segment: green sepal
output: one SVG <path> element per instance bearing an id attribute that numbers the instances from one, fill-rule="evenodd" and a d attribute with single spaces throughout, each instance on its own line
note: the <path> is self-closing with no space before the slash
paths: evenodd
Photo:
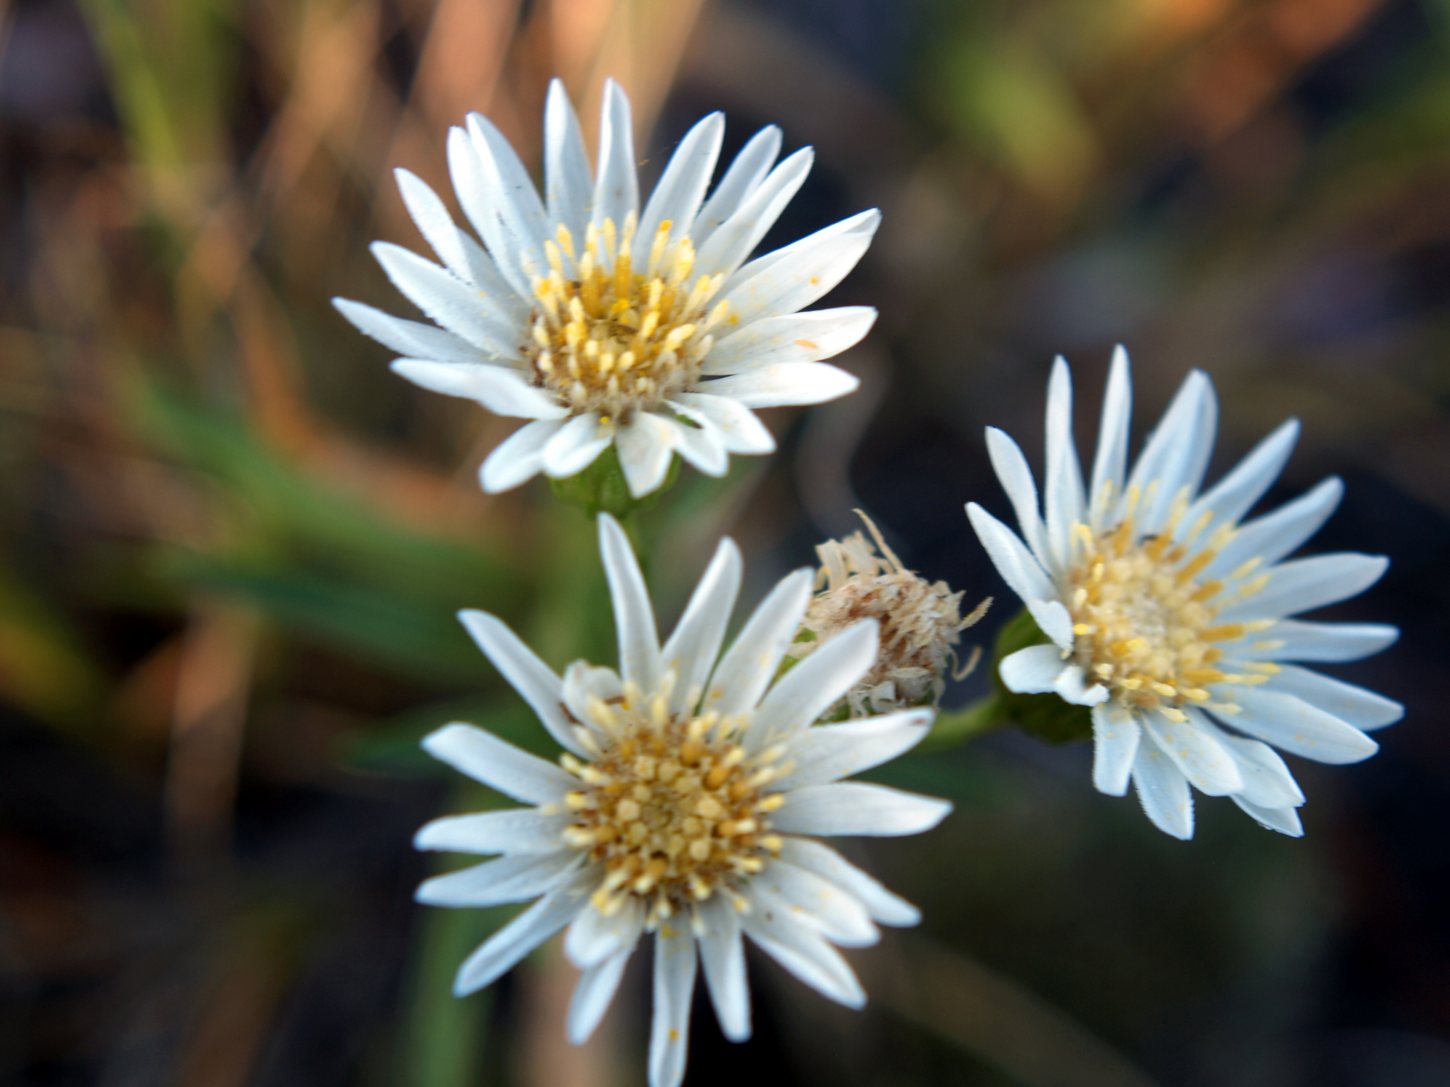
<path id="1" fill-rule="evenodd" d="M 582 508 L 593 519 L 602 511 L 622 520 L 634 512 L 653 508 L 660 496 L 674 484 L 678 476 L 680 460 L 677 455 L 672 458 L 670 467 L 660 488 L 638 499 L 631 494 L 614 444 L 610 444 L 592 464 L 576 475 L 565 479 L 550 479 L 550 488 L 559 501 Z"/>

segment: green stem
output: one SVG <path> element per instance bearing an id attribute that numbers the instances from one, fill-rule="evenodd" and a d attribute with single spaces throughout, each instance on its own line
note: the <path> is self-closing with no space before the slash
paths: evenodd
<path id="1" fill-rule="evenodd" d="M 976 737 L 1009 724 L 1009 719 L 1000 692 L 994 690 L 977 701 L 960 710 L 939 713 L 929 734 L 917 750 L 932 751 L 943 750 L 958 746 Z"/>

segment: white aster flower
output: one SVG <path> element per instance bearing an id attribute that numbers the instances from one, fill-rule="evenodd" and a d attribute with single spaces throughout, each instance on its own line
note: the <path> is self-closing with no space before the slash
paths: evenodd
<path id="1" fill-rule="evenodd" d="M 1297 421 L 1284 422 L 1211 489 L 1200 491 L 1215 436 L 1217 408 L 1211 384 L 1202 372 L 1190 373 L 1130 472 L 1127 468 L 1130 386 L 1127 357 L 1120 347 L 1113 358 L 1090 483 L 1085 488 L 1072 437 L 1070 374 L 1058 358 L 1049 383 L 1043 512 L 1031 472 L 1018 446 L 1000 430 L 986 431 L 991 460 L 1019 521 L 1021 537 L 974 503 L 966 511 L 996 568 L 1053 643 L 1020 650 L 1002 660 L 1000 674 L 1010 691 L 1057 694 L 1070 703 L 1092 707 L 1095 786 L 1104 793 L 1124 795 L 1131 780 L 1149 818 L 1163 831 L 1185 840 L 1193 835 L 1192 785 L 1207 795 L 1227 796 L 1265 827 L 1298 837 L 1303 795 L 1275 748 L 1323 763 L 1357 763 L 1378 750 L 1367 732 L 1400 719 L 1400 704 L 1290 662 L 1345 662 L 1380 651 L 1396 640 L 1396 628 L 1382 625 L 1301 621 L 1290 617 L 1352 597 L 1373 584 L 1388 566 L 1383 557 L 1341 552 L 1283 561 L 1321 526 L 1341 498 L 1342 483 L 1332 478 L 1275 511 L 1242 520 L 1279 474 L 1298 434 Z"/>
<path id="2" fill-rule="evenodd" d="M 840 781 L 910 750 L 930 728 L 931 711 L 912 710 L 836 725 L 812 723 L 871 667 L 877 651 L 877 625 L 867 620 L 841 632 L 773 683 L 809 600 L 813 572 L 797 570 L 769 594 L 722 657 L 719 650 L 742 576 L 738 549 L 724 539 L 673 633 L 662 647 L 638 564 L 619 525 L 606 515 L 600 517 L 600 541 L 615 613 L 621 660 L 620 672 L 576 661 L 560 678 L 495 617 L 471 610 L 460 617 L 487 656 L 520 693 L 564 752 L 555 765 L 466 724 L 451 724 L 424 740 L 429 753 L 528 807 L 439 819 L 421 828 L 417 847 L 502 856 L 423 883 L 417 897 L 424 903 L 460 907 L 538 900 L 487 940 L 461 967 L 454 988 L 460 996 L 486 986 L 566 925 L 565 953 L 583 971 L 568 1016 L 568 1037 L 582 1043 L 599 1023 L 641 935 L 654 933 L 654 1008 L 648 1073 L 655 1087 L 680 1083 L 686 1062 L 689 1010 L 699 962 L 723 1032 L 737 1042 L 751 1033 L 742 937 L 748 937 L 808 985 L 848 1007 L 861 1007 L 866 996 L 835 946 L 866 946 L 879 939 L 876 924 L 913 925 L 919 912 L 810 835 L 912 835 L 937 825 L 951 805 L 878 785 Z"/>
<path id="3" fill-rule="evenodd" d="M 876 318 L 873 308 L 855 307 L 799 312 L 838 284 L 864 255 L 880 219 L 878 211 L 863 212 L 771 253 L 747 260 L 802 184 L 813 162 L 807 147 L 777 162 L 782 133 L 769 126 L 750 139 L 706 198 L 725 127 L 719 112 L 705 117 L 684 136 L 641 210 L 628 99 L 612 80 L 605 85 L 597 170 L 591 175 L 575 113 L 557 79 L 549 88 L 544 127 L 544 195 L 539 194 L 517 154 L 493 124 L 476 112 L 448 135 L 451 182 L 464 213 L 483 244 L 456 226 L 440 198 L 413 173 L 396 171 L 404 202 L 442 266 L 387 242 L 372 249 L 392 283 L 435 324 L 400 319 L 360 303 L 336 299 L 337 308 L 360 330 L 402 355 L 393 370 L 424 388 L 477 401 L 498 415 L 531 420 L 492 452 L 480 470 L 483 488 L 493 493 L 517 486 L 541 472 L 553 478 L 573 477 L 614 444 L 631 494 L 640 497 L 662 486 L 674 452 L 709 476 L 724 475 L 729 454 L 769 454 L 775 442 L 751 409 L 824 402 L 854 390 L 857 379 L 822 361 L 858 343 Z"/>

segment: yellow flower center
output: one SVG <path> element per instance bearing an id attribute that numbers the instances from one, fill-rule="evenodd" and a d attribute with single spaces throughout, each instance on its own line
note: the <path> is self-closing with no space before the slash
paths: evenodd
<path id="1" fill-rule="evenodd" d="M 717 893 L 729 893 L 738 909 L 744 905 L 732 884 L 763 869 L 767 857 L 780 851 L 783 841 L 770 832 L 770 814 L 784 805 L 784 794 L 767 792 L 767 785 L 789 770 L 778 746 L 751 756 L 737 740 L 747 718 L 709 714 L 683 717 L 669 714 L 666 692 L 647 698 L 629 684 L 621 698 L 606 702 L 595 698 L 588 714 L 607 739 L 592 739 L 591 763 L 566 755 L 560 762 L 581 784 L 566 795 L 565 804 L 575 817 L 565 834 L 567 843 L 603 863 L 604 878 L 591 900 L 605 915 L 614 913 L 633 896 L 643 900 L 653 925 L 692 902 L 702 902 Z"/>
<path id="2" fill-rule="evenodd" d="M 588 227 L 582 254 L 567 226 L 559 225 L 555 238 L 544 243 L 550 272 L 533 278 L 535 305 L 529 339 L 523 348 L 532 365 L 536 383 L 550 390 L 575 414 L 598 412 L 608 420 L 626 421 L 635 410 L 652 410 L 695 383 L 713 342 L 712 330 L 728 318 L 729 304 L 723 300 L 710 304 L 724 282 L 724 275 L 694 275 L 695 249 L 689 236 L 672 237 L 672 222 L 661 222 L 646 254 L 635 253 L 637 219 L 632 212 L 619 229 L 611 218 Z"/>
<path id="3" fill-rule="evenodd" d="M 1238 706 L 1217 700 L 1208 688 L 1221 683 L 1259 684 L 1278 669 L 1271 663 L 1247 663 L 1245 673 L 1229 673 L 1220 668 L 1226 645 L 1272 626 L 1272 621 L 1220 622 L 1218 617 L 1228 606 L 1261 590 L 1268 575 L 1253 576 L 1260 560 L 1250 560 L 1222 579 L 1200 578 L 1233 535 L 1231 527 L 1221 528 L 1199 547 L 1194 542 L 1212 520 L 1207 513 L 1181 541 L 1174 540 L 1186 503 L 1181 497 L 1161 534 L 1141 537 L 1135 527 L 1131 494 L 1128 514 L 1115 528 L 1095 535 L 1085 523 L 1074 524 L 1072 560 L 1064 599 L 1073 620 L 1074 656 L 1092 678 L 1107 686 L 1113 698 L 1131 706 L 1156 709 L 1173 719 L 1184 719 L 1181 706 L 1195 703 L 1222 713 L 1235 713 Z"/>

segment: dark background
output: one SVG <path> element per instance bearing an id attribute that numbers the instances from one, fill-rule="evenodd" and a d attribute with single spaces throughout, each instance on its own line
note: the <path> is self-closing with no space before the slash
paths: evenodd
<path id="1" fill-rule="evenodd" d="M 984 640 L 1013 610 L 961 515 L 968 498 L 1005 512 L 979 436 L 991 422 L 1038 451 L 1048 361 L 1060 350 L 1074 362 L 1081 433 L 1090 438 L 1112 343 L 1132 349 L 1140 437 L 1190 367 L 1211 372 L 1224 405 L 1216 474 L 1289 413 L 1305 432 L 1274 500 L 1338 473 L 1348 496 L 1313 546 L 1391 554 L 1386 580 L 1335 615 L 1400 625 L 1400 645 L 1338 673 L 1405 701 L 1408 713 L 1369 763 L 1336 769 L 1295 763 L 1309 800 L 1300 842 L 1262 831 L 1225 801 L 1202 801 L 1192 844 L 1155 832 L 1132 803 L 1092 792 L 1088 750 L 1004 735 L 898 765 L 890 779 L 953 798 L 958 812 L 934 834 L 864 851 L 872 868 L 925 909 L 925 925 L 853 956 L 874 999 L 864 1015 L 837 1010 L 764 961 L 751 960 L 758 1037 L 730 1047 L 698 1005 L 689 1083 L 1032 1085 L 1436 1085 L 1450 1083 L 1450 967 L 1446 851 L 1446 452 L 1450 445 L 1450 4 L 1388 0 L 984 0 L 969 4 L 851 0 L 385 0 L 0 0 L 0 1001 L 0 1082 L 40 1085 L 608 1085 L 640 1081 L 649 1000 L 638 964 L 598 1038 L 579 1051 L 562 1041 L 571 970 L 553 947 L 477 998 L 449 996 L 454 967 L 501 915 L 416 909 L 410 890 L 430 870 L 409 837 L 431 815 L 482 803 L 416 752 L 422 733 L 459 715 L 539 747 L 538 731 L 451 617 L 479 605 L 509 618 L 552 663 L 611 653 L 590 529 L 541 485 L 483 497 L 473 469 L 511 425 L 405 385 L 327 303 L 338 293 L 403 311 L 364 247 L 378 237 L 420 248 L 390 179 L 401 164 L 443 188 L 446 126 L 483 109 L 535 163 L 547 77 L 563 76 L 592 134 L 602 77 L 617 75 L 633 97 L 647 177 L 700 113 L 727 110 L 729 151 L 765 122 L 818 149 L 818 167 L 769 243 L 784 241 L 873 204 L 886 213 L 878 242 L 833 300 L 878 306 L 878 330 L 842 362 L 864 379 L 859 394 L 820 410 L 766 413 L 784 448 L 770 460 L 738 460 L 724 485 L 688 474 L 650 519 L 656 600 L 672 616 L 722 531 L 746 549 L 749 600 L 868 508 L 910 565 L 1000 605 L 971 636 Z M 982 673 L 947 694 L 954 704 L 983 689 Z"/>

